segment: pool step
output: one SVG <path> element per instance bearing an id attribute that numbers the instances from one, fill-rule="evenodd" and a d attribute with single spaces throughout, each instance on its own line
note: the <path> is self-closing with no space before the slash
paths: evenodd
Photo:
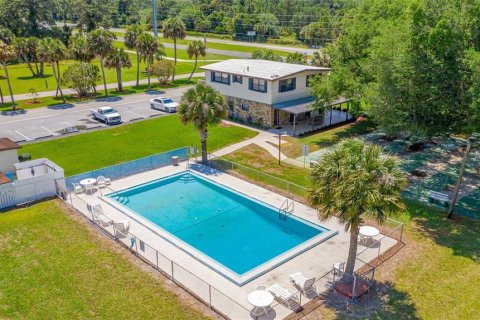
<path id="1" fill-rule="evenodd" d="M 182 175 L 179 179 L 179 181 L 185 183 L 185 184 L 190 183 L 191 183 L 195 182 L 195 178 L 192 175 L 187 173 L 187 174 Z"/>

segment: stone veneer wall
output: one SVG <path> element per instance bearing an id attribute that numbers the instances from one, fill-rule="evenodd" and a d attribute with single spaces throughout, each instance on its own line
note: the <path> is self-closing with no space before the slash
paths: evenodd
<path id="1" fill-rule="evenodd" d="M 239 119 L 246 123 L 255 123 L 260 125 L 264 127 L 273 127 L 274 123 L 274 112 L 272 106 L 268 104 L 252 101 L 251 100 L 232 97 L 226 96 L 227 108 L 229 116 L 236 119 Z M 246 103 L 248 106 L 248 110 L 244 110 L 242 107 L 242 103 Z"/>

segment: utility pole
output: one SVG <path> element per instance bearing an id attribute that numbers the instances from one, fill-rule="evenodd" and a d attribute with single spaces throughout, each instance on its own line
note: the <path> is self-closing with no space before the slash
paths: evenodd
<path id="1" fill-rule="evenodd" d="M 156 0 L 152 0 L 153 19 L 153 32 L 155 37 L 158 37 L 158 30 L 157 13 L 156 4 Z"/>

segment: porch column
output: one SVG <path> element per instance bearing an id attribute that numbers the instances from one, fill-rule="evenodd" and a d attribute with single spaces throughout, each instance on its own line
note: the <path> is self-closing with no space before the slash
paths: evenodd
<path id="1" fill-rule="evenodd" d="M 328 125 L 332 125 L 333 110 L 333 106 L 331 106 L 330 109 L 330 124 Z"/>
<path id="2" fill-rule="evenodd" d="M 347 104 L 346 111 L 347 109 L 346 116 L 346 120 L 349 120 L 349 108 L 350 102 L 347 102 Z"/>
<path id="3" fill-rule="evenodd" d="M 293 136 L 296 136 L 296 115 L 294 112 L 294 116 L 293 129 Z"/>

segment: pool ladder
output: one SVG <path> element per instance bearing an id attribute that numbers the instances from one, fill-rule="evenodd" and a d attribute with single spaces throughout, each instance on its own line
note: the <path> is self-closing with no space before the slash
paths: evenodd
<path id="1" fill-rule="evenodd" d="M 189 173 L 185 173 L 187 174 L 182 175 L 179 180 L 180 181 L 186 184 L 189 183 L 195 182 L 195 180 L 193 176 Z"/>
<path id="2" fill-rule="evenodd" d="M 287 215 L 292 214 L 294 211 L 294 201 L 287 198 L 279 209 L 278 212 L 278 216 L 280 220 L 285 221 L 286 221 L 287 217 Z"/>

